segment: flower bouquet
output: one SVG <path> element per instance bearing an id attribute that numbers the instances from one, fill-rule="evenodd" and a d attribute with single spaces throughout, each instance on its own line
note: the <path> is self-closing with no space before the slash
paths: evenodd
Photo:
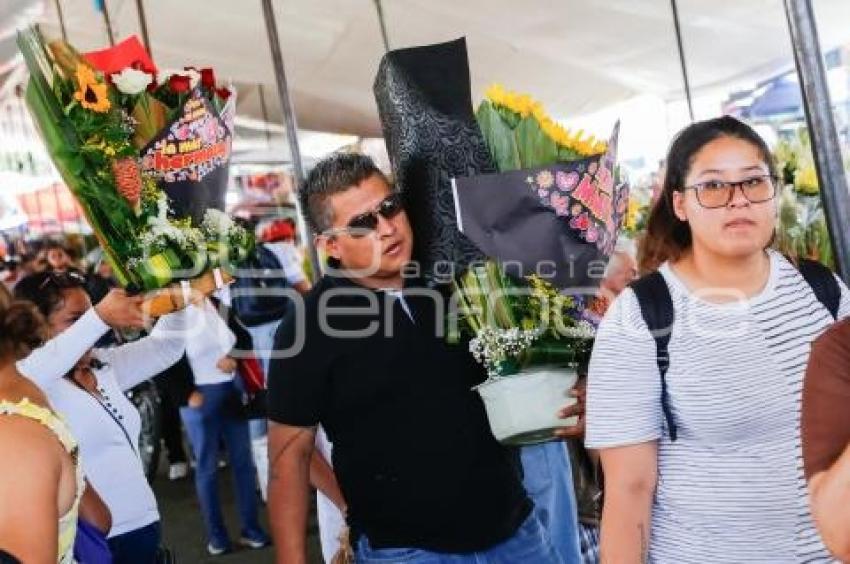
<path id="1" fill-rule="evenodd" d="M 229 270 L 249 256 L 254 246 L 253 236 L 222 213 L 227 182 L 236 93 L 229 87 L 218 87 L 211 69 L 159 72 L 135 36 L 112 48 L 83 55 L 62 40 L 47 44 L 36 29 L 20 31 L 17 42 L 31 73 L 25 99 L 56 168 L 80 204 L 120 284 L 134 291 L 153 292 L 146 304 L 151 315 L 160 315 L 186 304 L 191 290 L 208 293 L 230 280 Z"/>
<path id="2" fill-rule="evenodd" d="M 821 201 L 819 186 L 810 139 L 805 129 L 800 129 L 794 137 L 781 140 L 775 148 L 774 155 L 781 180 L 785 187 L 779 200 L 779 218 L 775 245 L 783 253 L 792 258 L 802 258 L 820 261 L 834 269 L 835 265 L 828 228 Z"/>
<path id="3" fill-rule="evenodd" d="M 553 439 L 553 430 L 574 422 L 558 419 L 557 412 L 568 401 L 566 393 L 577 381 L 576 369 L 588 359 L 594 333 L 594 304 L 596 290 L 627 214 L 629 188 L 621 181 L 615 164 L 617 127 L 608 143 L 567 131 L 548 117 L 542 107 L 528 96 L 508 92 L 499 86 L 489 89 L 476 117 L 499 173 L 452 179 L 458 227 L 492 259 L 487 265 L 471 267 L 456 283 L 461 328 L 469 332 L 471 352 L 487 369 L 490 378 L 477 389 L 483 399 L 494 435 L 505 444 L 529 444 Z"/>
<path id="4" fill-rule="evenodd" d="M 458 226 L 486 255 L 503 263 L 520 265 L 523 276 L 543 270 L 555 285 L 560 288 L 597 287 L 608 256 L 612 253 L 628 209 L 629 186 L 621 181 L 616 159 L 618 124 L 607 143 L 566 130 L 551 119 L 539 104 L 527 95 L 508 92 L 497 85 L 489 89 L 477 112 L 477 117 L 487 145 L 499 169 L 498 173 L 454 178 L 452 182 Z"/>

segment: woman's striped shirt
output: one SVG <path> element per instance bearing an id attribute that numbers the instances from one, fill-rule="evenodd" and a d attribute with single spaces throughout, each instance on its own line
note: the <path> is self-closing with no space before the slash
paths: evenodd
<path id="1" fill-rule="evenodd" d="M 812 341 L 834 321 L 794 266 L 778 253 L 770 251 L 771 271 L 766 287 L 758 296 L 720 305 L 690 292 L 666 263 L 660 270 L 671 291 L 675 320 L 669 346 L 670 366 L 667 377 L 671 408 L 678 427 L 678 441 L 671 442 L 663 419 L 655 344 L 643 319 L 634 293 L 628 289 L 614 302 L 599 328 L 589 368 L 586 444 L 591 448 L 607 448 L 658 440 L 658 479 L 652 512 L 650 561 L 662 563 L 784 563 L 827 562 L 831 560 L 812 522 L 803 472 L 799 425 L 803 378 Z M 839 317 L 850 316 L 850 294 L 843 282 Z"/>

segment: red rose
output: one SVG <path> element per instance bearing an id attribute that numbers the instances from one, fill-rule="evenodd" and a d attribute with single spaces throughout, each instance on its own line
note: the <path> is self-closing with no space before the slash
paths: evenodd
<path id="1" fill-rule="evenodd" d="M 224 87 L 222 88 L 216 88 L 215 91 L 216 95 L 223 101 L 225 101 L 230 97 L 231 93 L 231 92 L 228 88 Z"/>
<path id="2" fill-rule="evenodd" d="M 174 74 L 169 77 L 168 84 L 172 92 L 177 93 L 184 93 L 189 92 L 191 85 L 190 77 L 181 75 Z"/>
<path id="3" fill-rule="evenodd" d="M 200 70 L 201 78 L 201 83 L 204 88 L 211 92 L 215 90 L 216 84 L 214 73 L 212 68 L 204 68 Z"/>

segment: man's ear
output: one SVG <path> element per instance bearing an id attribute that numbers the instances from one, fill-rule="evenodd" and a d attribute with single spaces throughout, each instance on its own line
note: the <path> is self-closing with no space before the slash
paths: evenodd
<path id="1" fill-rule="evenodd" d="M 340 259 L 340 251 L 338 242 L 335 236 L 317 235 L 314 239 L 315 246 L 323 251 L 326 256 L 338 260 Z"/>

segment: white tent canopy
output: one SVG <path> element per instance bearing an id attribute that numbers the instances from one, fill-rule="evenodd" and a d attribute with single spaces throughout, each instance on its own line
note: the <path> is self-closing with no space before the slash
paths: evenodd
<path id="1" fill-rule="evenodd" d="M 682 98 L 682 81 L 669 0 L 407 0 L 382 0 L 391 48 L 428 44 L 465 36 L 468 42 L 474 96 L 479 96 L 489 83 L 500 82 L 510 88 L 526 90 L 545 103 L 553 117 L 564 118 L 593 111 L 640 94 L 673 99 Z M 371 84 L 384 49 L 373 0 L 277 0 L 275 4 L 281 42 L 299 125 L 303 128 L 367 136 L 381 135 Z M 212 0 L 194 1 L 144 0 L 154 58 L 160 68 L 212 65 L 220 75 L 241 85 L 239 114 L 261 117 L 256 84 L 264 84 L 270 121 L 281 123 L 265 26 L 259 0 Z M 749 84 L 794 64 L 782 0 L 678 0 L 690 82 L 695 93 Z M 15 50 L 9 48 L 10 30 L 23 19 L 22 14 L 34 14 L 47 36 L 60 36 L 54 0 L 4 0 L 0 15 L 0 72 Z M 61 0 L 69 40 L 84 52 L 108 44 L 103 20 L 91 0 Z M 814 0 L 824 49 L 850 41 L 850 0 Z M 135 0 L 107 0 L 116 38 L 140 32 Z"/>

